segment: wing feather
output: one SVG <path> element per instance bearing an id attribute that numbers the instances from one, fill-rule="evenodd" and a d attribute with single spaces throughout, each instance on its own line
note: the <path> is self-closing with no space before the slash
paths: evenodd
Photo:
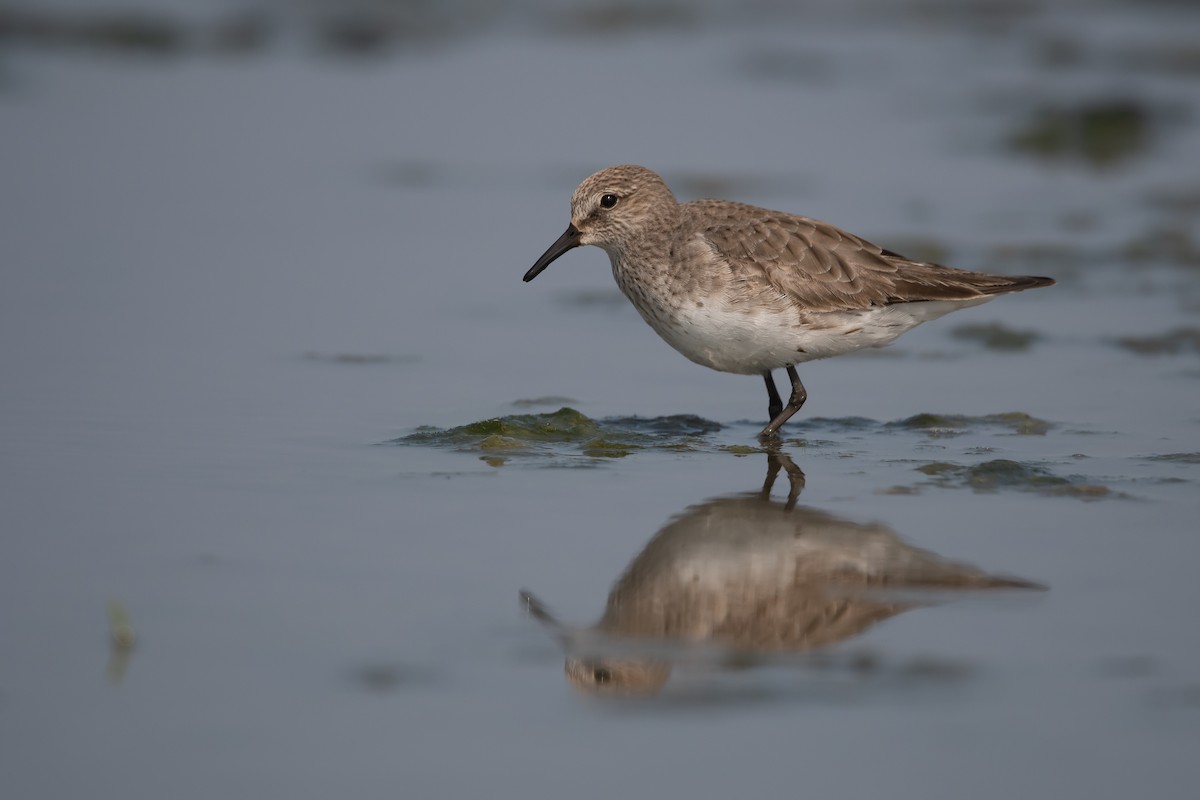
<path id="1" fill-rule="evenodd" d="M 728 265 L 732 280 L 758 292 L 772 289 L 810 312 L 852 310 L 905 302 L 969 299 L 1052 284 L 1050 279 L 1025 276 L 1010 277 L 960 270 L 932 263 L 911 260 L 822 221 L 724 201 L 697 201 L 683 205 L 691 219 L 688 228 L 702 236 L 714 253 Z"/>

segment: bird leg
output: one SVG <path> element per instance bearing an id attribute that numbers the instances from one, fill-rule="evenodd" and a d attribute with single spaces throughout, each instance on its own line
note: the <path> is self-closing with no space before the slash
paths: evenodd
<path id="1" fill-rule="evenodd" d="M 769 408 L 768 412 L 769 418 L 772 420 L 782 412 L 783 405 L 771 372 L 765 369 L 762 374 L 765 382 L 769 397 Z"/>
<path id="2" fill-rule="evenodd" d="M 772 488 L 781 468 L 787 471 L 789 483 L 789 493 L 784 507 L 784 511 L 790 511 L 795 507 L 796 501 L 805 484 L 805 476 L 801 469 L 795 465 L 789 456 L 781 452 L 774 452 L 768 451 L 768 472 L 760 496 L 765 501 L 769 501 Z"/>
<path id="3" fill-rule="evenodd" d="M 792 385 L 792 391 L 787 406 L 773 415 L 769 423 L 760 433 L 760 438 L 768 438 L 776 436 L 780 427 L 801 408 L 807 398 L 807 392 L 801 382 L 794 366 L 788 366 L 786 370 Z M 770 398 L 770 408 L 773 410 L 777 408 L 780 399 L 769 372 L 764 372 Z"/>

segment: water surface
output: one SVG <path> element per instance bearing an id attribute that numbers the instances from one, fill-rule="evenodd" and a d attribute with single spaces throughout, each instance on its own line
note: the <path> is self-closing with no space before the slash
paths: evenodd
<path id="1" fill-rule="evenodd" d="M 1196 485 L 1200 446 L 1196 216 L 1200 203 L 1196 12 L 1176 4 L 862 4 L 735 12 L 716 2 L 675 14 L 672 6 L 530 3 L 502 12 L 416 16 L 373 40 L 350 20 L 331 33 L 323 15 L 270 4 L 258 38 L 219 48 L 208 37 L 233 3 L 198 15 L 176 3 L 145 4 L 185 33 L 178 40 L 11 34 L 0 40 L 0 269 L 0 632 L 0 768 L 14 797 L 697 795 L 962 796 L 1192 797 L 1200 732 Z M 883 526 L 912 549 L 1047 586 L 1044 592 L 935 598 L 806 657 L 681 672 L 652 697 L 609 703 L 568 687 L 561 644 L 521 607 L 518 591 L 530 587 L 569 625 L 596 621 L 616 580 L 658 532 L 688 510 L 761 489 L 768 461 L 754 437 L 767 408 L 760 380 L 703 371 L 664 346 L 616 293 L 602 252 L 575 250 L 532 285 L 519 278 L 566 224 L 570 190 L 592 170 L 626 161 L 659 170 L 685 199 L 712 194 L 817 216 L 898 250 L 970 268 L 1054 276 L 1056 288 L 1004 298 L 917 329 L 889 349 L 803 367 L 810 399 L 781 442 L 806 479 L 796 504 L 847 526 Z M 536 441 L 505 423 L 566 408 L 579 435 Z M 132 650 L 112 643 L 111 601 L 137 637 Z M 38 4 L 72 21 L 79 3 Z"/>

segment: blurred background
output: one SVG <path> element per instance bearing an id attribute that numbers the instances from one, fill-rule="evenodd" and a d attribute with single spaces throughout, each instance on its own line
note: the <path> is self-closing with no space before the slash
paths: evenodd
<path id="1" fill-rule="evenodd" d="M 942 796 L 1194 796 L 1200 731 L 1200 643 L 1193 631 L 1200 447 L 1200 6 L 1187 0 L 868 0 L 789 2 L 374 0 L 30 0 L 0 3 L 0 769 L 11 797 L 492 795 L 767 794 Z M 890 349 L 805 367 L 810 398 L 784 444 L 808 479 L 800 501 L 852 524 L 882 520 L 910 544 L 1051 587 L 1033 600 L 939 604 L 885 623 L 858 640 L 881 668 L 818 679 L 794 665 L 673 680 L 660 697 L 612 705 L 574 696 L 563 678 L 560 645 L 520 612 L 517 590 L 529 585 L 567 620 L 596 620 L 612 583 L 658 529 L 690 506 L 761 486 L 767 465 L 754 438 L 766 409 L 760 381 L 701 370 L 660 343 L 616 290 L 600 250 L 574 250 L 528 286 L 519 278 L 567 224 L 569 194 L 586 175 L 618 162 L 656 169 L 682 200 L 717 196 L 822 218 L 896 251 L 969 269 L 1052 276 L 1060 282 L 920 327 Z M 483 442 L 458 427 L 566 406 L 584 415 L 588 440 Z M 630 430 L 603 420 L 686 414 L 706 420 Z M 997 461 L 1007 478 L 980 478 Z"/>

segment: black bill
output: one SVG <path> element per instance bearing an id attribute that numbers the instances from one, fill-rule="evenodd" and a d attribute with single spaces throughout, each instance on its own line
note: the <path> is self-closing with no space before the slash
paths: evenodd
<path id="1" fill-rule="evenodd" d="M 524 275 L 523 281 L 528 282 L 534 278 L 552 262 L 571 249 L 580 246 L 580 233 L 573 225 L 569 225 L 565 232 L 558 238 Z"/>

